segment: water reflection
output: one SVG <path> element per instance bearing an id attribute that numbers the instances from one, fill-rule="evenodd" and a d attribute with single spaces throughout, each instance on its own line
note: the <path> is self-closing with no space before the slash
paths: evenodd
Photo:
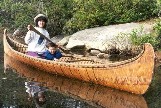
<path id="1" fill-rule="evenodd" d="M 17 61 L 13 58 L 9 57 L 6 55 L 4 55 L 4 66 L 7 71 L 10 67 L 16 70 L 14 71 L 17 72 L 21 77 L 25 77 L 29 81 L 37 82 L 37 83 L 42 85 L 40 86 L 46 87 L 50 90 L 49 91 L 60 93 L 66 96 L 73 97 L 71 98 L 65 98 L 61 99 L 61 106 L 58 107 L 60 108 L 93 108 L 91 107 L 100 108 L 127 108 L 148 108 L 145 99 L 140 95 L 136 95 L 122 91 L 117 90 L 115 89 L 109 88 L 102 86 L 88 83 L 60 76 L 54 75 L 52 75 L 48 73 L 37 70 L 26 65 L 18 61 Z M 81 102 L 83 101 L 87 103 L 91 106 L 81 106 Z M 50 98 L 54 98 L 50 96 L 47 97 Z M 48 101 L 51 99 L 47 99 Z M 81 100 L 81 101 L 77 101 L 77 100 Z"/>
<path id="2" fill-rule="evenodd" d="M 31 75 L 31 77 L 21 74 L 21 71 L 28 72 L 33 71 L 32 75 L 35 77 L 35 76 L 33 75 L 37 75 L 39 74 L 33 72 L 38 72 L 40 72 L 33 69 L 29 70 L 25 70 L 31 68 L 29 67 L 24 66 L 26 65 L 19 63 L 21 62 L 14 61 L 14 59 L 9 59 L 5 54 L 4 61 L 5 73 L 6 79 L 4 80 L 5 84 L 2 84 L 4 89 L 3 92 L 5 99 L 2 103 L 3 103 L 3 108 L 9 108 L 14 106 L 16 108 L 37 108 L 35 107 L 39 108 L 40 106 L 41 105 L 34 100 L 36 99 L 32 99 L 31 101 L 28 100 L 29 94 L 25 92 L 27 87 L 24 87 L 27 85 L 34 86 L 36 85 L 38 89 L 38 90 L 35 91 L 42 91 L 42 87 L 44 86 L 45 90 L 46 91 L 47 85 L 46 87 L 46 83 L 38 82 L 39 80 L 36 79 L 36 81 Z M 69 97 L 70 96 L 59 94 L 61 93 L 51 90 L 47 90 L 47 92 L 44 93 L 46 100 L 46 101 L 43 106 L 43 108 L 97 108 L 83 101 Z M 14 94 L 16 97 L 16 101 L 15 99 L 13 103 L 12 92 L 15 91 L 17 92 Z M 30 83 L 31 84 L 25 84 L 26 81 Z M 16 86 L 16 88 L 15 89 L 12 85 Z M 18 74 L 18 75 L 16 74 L 17 72 Z M 22 80 L 23 77 L 24 80 Z M 6 95 L 7 97 L 7 98 L 5 97 Z M 37 76 L 36 77 L 40 77 L 38 76 Z M 0 99 L 2 98 L 1 96 Z M 45 76 L 44 78 L 46 78 Z M 9 97 L 8 95 L 9 93 Z M 38 96 L 37 94 L 36 96 Z M 21 80 L 20 78 L 21 77 Z M 24 79 L 25 78 L 27 79 Z"/>
<path id="3" fill-rule="evenodd" d="M 37 82 L 32 81 L 29 81 L 25 82 L 26 93 L 27 91 L 29 98 L 28 96 L 28 101 L 32 101 L 32 99 L 35 103 L 37 108 L 41 107 L 45 107 L 46 100 L 45 91 L 48 90 L 44 87 L 40 85 L 42 84 Z"/>

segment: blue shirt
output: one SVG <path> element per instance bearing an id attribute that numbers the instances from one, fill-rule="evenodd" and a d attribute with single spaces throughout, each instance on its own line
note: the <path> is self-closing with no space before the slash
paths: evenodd
<path id="1" fill-rule="evenodd" d="M 45 51 L 43 55 L 45 59 L 50 60 L 54 60 L 54 58 L 57 59 L 61 58 L 62 56 L 61 52 L 57 50 L 56 50 L 54 54 L 51 54 L 47 49 L 46 53 Z"/>

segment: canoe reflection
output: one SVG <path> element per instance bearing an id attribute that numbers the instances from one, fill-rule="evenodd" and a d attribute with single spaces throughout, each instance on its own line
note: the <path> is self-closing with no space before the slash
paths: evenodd
<path id="1" fill-rule="evenodd" d="M 137 95 L 114 89 L 102 86 L 80 81 L 78 80 L 71 79 L 64 77 L 51 74 L 32 68 L 20 62 L 15 60 L 15 59 L 8 56 L 4 54 L 4 67 L 7 68 L 8 66 L 16 70 L 16 72 L 20 75 L 37 82 L 43 83 L 43 86 L 47 87 L 51 90 L 55 92 L 58 92 L 62 94 L 67 95 L 76 99 L 79 99 L 84 101 L 88 103 L 97 107 L 114 108 L 148 108 L 145 99 L 141 95 Z"/>
<path id="2" fill-rule="evenodd" d="M 44 92 L 47 90 L 45 87 L 41 86 L 41 83 L 30 81 L 29 81 L 25 82 L 26 93 L 27 92 L 29 96 L 28 97 L 28 101 L 30 101 L 34 100 L 35 104 L 36 104 L 36 108 L 43 107 L 45 107 L 42 105 L 45 105 L 46 101 L 46 97 Z"/>

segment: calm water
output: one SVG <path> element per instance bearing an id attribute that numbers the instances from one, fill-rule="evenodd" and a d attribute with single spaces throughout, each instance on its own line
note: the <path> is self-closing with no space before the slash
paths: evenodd
<path id="1" fill-rule="evenodd" d="M 37 70 L 26 65 L 18 61 L 13 58 L 9 57 L 3 53 L 2 41 L 0 44 L 0 55 L 1 53 L 0 62 L 0 108 L 40 108 L 41 106 L 45 108 L 161 108 L 161 66 L 156 66 L 152 82 L 147 92 L 142 96 L 129 93 L 97 85 L 87 83 L 76 80 L 68 79 L 69 78 L 49 74 L 45 72 Z M 36 92 L 34 97 L 29 98 L 29 90 L 33 90 Z M 38 93 L 42 94 L 42 101 L 44 98 L 45 102 L 38 102 Z"/>

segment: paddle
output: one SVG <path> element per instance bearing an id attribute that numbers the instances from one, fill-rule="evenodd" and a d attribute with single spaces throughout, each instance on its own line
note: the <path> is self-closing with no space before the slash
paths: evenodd
<path id="1" fill-rule="evenodd" d="M 38 34 L 38 36 L 39 34 L 41 38 L 42 37 L 46 39 L 48 41 L 55 44 L 56 46 L 56 43 L 55 43 L 47 37 L 34 28 L 32 25 L 28 25 L 29 30 L 31 30 Z M 65 53 L 70 53 L 70 50 L 65 48 L 61 46 L 61 47 L 57 45 L 60 49 L 61 50 Z"/>

